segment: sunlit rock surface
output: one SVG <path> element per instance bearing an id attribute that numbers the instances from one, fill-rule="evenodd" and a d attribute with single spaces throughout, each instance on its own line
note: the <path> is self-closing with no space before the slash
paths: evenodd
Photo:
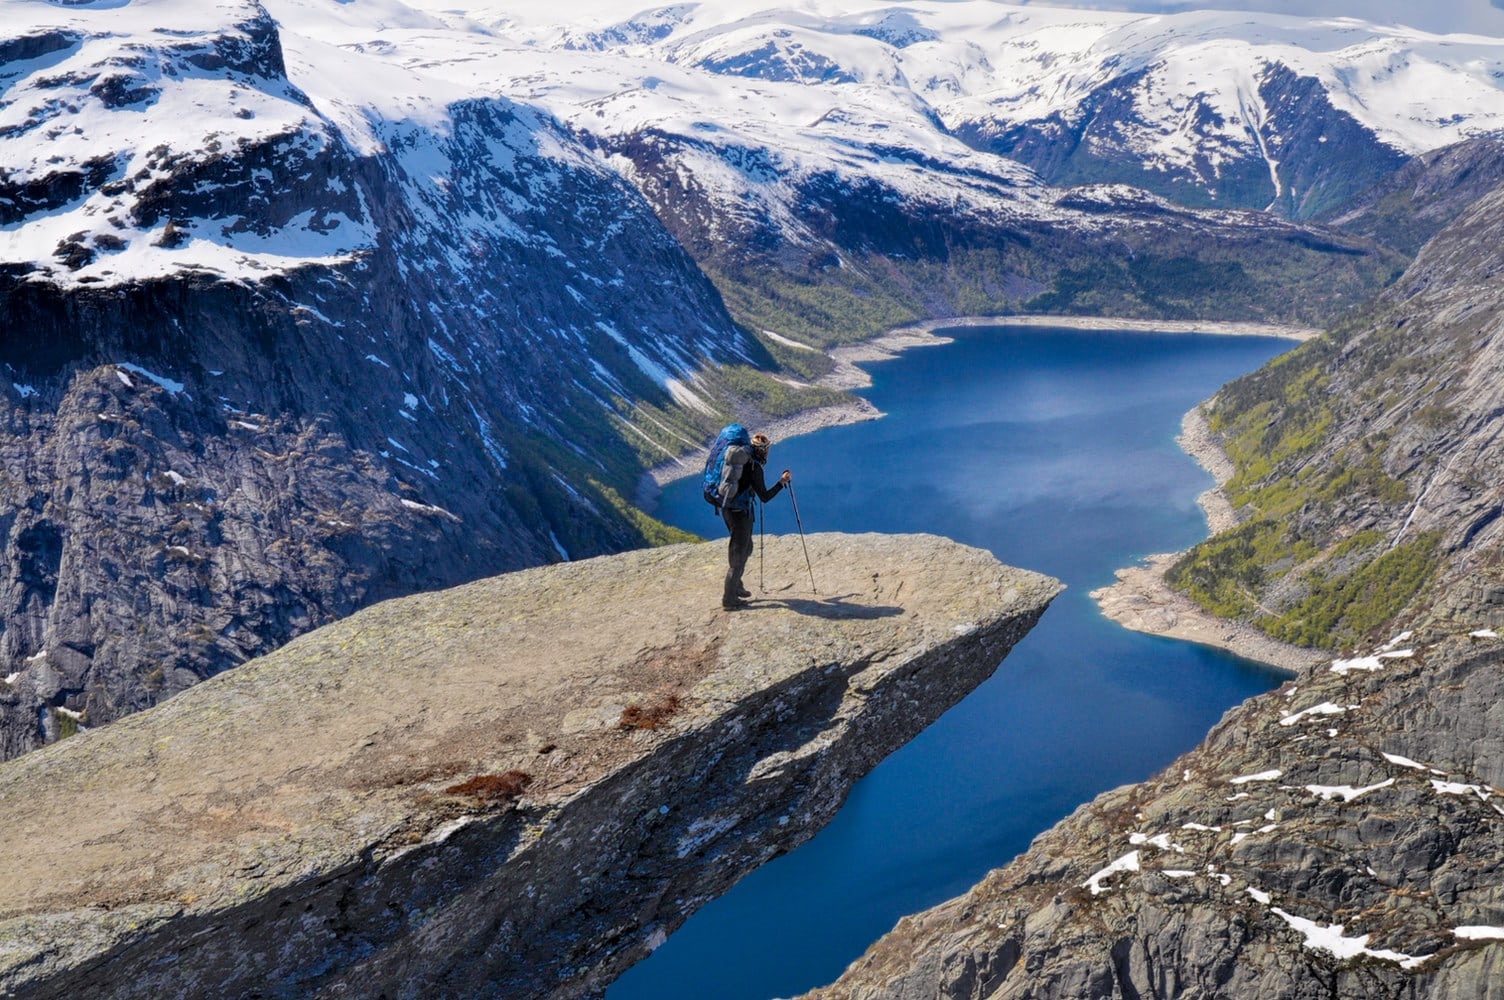
<path id="1" fill-rule="evenodd" d="M 120 723 L 71 738 L 0 767 L 0 827 L 7 831 L 6 877 L 0 881 L 0 991 L 19 996 L 577 996 L 597 990 L 749 869 L 807 839 L 835 812 L 851 783 L 989 676 L 1059 590 L 1054 580 L 999 565 L 989 554 L 929 536 L 811 535 L 807 543 L 820 593 L 810 593 L 799 539 L 768 538 L 765 575 L 773 589 L 736 613 L 718 607 L 726 551 L 720 542 L 643 551 L 501 576 L 451 590 L 384 602 Z"/>

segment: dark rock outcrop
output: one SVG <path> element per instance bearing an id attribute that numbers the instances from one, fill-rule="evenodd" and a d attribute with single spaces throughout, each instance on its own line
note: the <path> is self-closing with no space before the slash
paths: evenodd
<path id="1" fill-rule="evenodd" d="M 829 598 L 783 586 L 728 615 L 716 601 L 725 558 L 722 544 L 684 545 L 537 569 L 373 606 L 147 711 L 0 766 L 0 828 L 7 830 L 7 877 L 0 881 L 0 992 L 17 997 L 381 996 L 557 998 L 591 995 L 749 869 L 805 840 L 832 816 L 853 782 L 990 675 L 1059 591 L 1051 579 L 1001 566 L 988 554 L 928 536 L 812 535 L 807 540 Z M 768 578 L 792 579 L 806 568 L 797 538 L 768 539 Z"/>

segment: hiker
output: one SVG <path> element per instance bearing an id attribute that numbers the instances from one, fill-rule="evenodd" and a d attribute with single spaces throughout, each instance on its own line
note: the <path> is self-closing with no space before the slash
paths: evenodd
<path id="1" fill-rule="evenodd" d="M 750 437 L 750 444 L 730 443 L 724 446 L 716 497 L 721 514 L 730 534 L 728 546 L 728 567 L 723 590 L 722 607 L 728 611 L 743 606 L 751 595 L 742 582 L 743 571 L 753 550 L 754 496 L 766 503 L 791 483 L 791 472 L 785 469 L 771 490 L 765 486 L 764 469 L 770 444 L 768 436 L 759 433 Z"/>

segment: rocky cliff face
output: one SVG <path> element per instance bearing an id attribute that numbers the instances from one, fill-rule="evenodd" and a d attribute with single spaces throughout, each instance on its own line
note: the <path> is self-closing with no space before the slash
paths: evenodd
<path id="1" fill-rule="evenodd" d="M 1504 997 L 1504 781 L 1504 747 L 1499 706 L 1504 646 L 1490 633 L 1447 637 L 1415 648 L 1402 639 L 1361 658 L 1336 661 L 1230 712 L 1201 746 L 1149 781 L 1105 794 L 1036 840 L 1027 853 L 955 900 L 904 920 L 831 986 L 811 998 L 1163 998 L 1188 996 L 1257 998 Z"/>
<path id="2" fill-rule="evenodd" d="M 514 568 L 631 547 L 644 537 L 613 499 L 636 480 L 639 450 L 656 458 L 697 441 L 729 394 L 690 387 L 707 367 L 768 362 L 763 348 L 735 328 L 713 289 L 633 190 L 544 115 L 506 100 L 446 91 L 415 75 L 391 72 L 370 87 L 340 54 L 301 36 L 286 48 L 280 27 L 255 2 L 209 7 L 165 1 L 82 11 L 34 5 L 4 25 L 0 270 L 0 552 L 0 679 L 0 758 L 136 710 L 375 600 Z"/>
<path id="3" fill-rule="evenodd" d="M 1500 246 L 1504 244 L 1504 193 L 1495 190 L 1477 202 L 1425 246 L 1408 272 L 1373 308 L 1222 391 L 1207 408 L 1237 469 L 1226 488 L 1244 523 L 1196 547 L 1172 576 L 1209 608 L 1240 616 L 1273 635 L 1341 650 L 1283 688 L 1230 711 L 1203 744 L 1148 782 L 1106 794 L 1039 838 L 1027 853 L 958 899 L 904 921 L 820 997 L 1504 997 L 1504 781 L 1504 645 L 1504 582 L 1499 575 L 1501 487 L 1486 474 L 1500 462 Z"/>
<path id="4" fill-rule="evenodd" d="M 1059 590 L 1053 580 L 1000 566 L 988 554 L 929 536 L 809 536 L 823 595 L 782 584 L 734 614 L 718 609 L 723 545 L 684 545 L 537 569 L 371 607 L 147 711 L 0 766 L 0 824 L 7 832 L 7 877 L 0 881 L 0 992 L 19 997 L 377 996 L 556 998 L 591 995 L 749 869 L 809 838 L 834 812 L 853 782 L 988 676 Z M 797 538 L 767 540 L 768 579 L 797 580 L 806 568 Z"/>

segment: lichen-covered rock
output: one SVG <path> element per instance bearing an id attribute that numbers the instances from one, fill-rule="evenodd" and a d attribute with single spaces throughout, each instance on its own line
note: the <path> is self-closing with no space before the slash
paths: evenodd
<path id="1" fill-rule="evenodd" d="M 1059 590 L 1054 580 L 1001 566 L 988 554 L 929 536 L 813 535 L 807 541 L 821 593 L 804 591 L 804 552 L 797 538 L 767 539 L 767 578 L 781 583 L 736 613 L 719 609 L 724 545 L 675 546 L 521 572 L 440 592 L 385 602 L 296 640 L 274 654 L 198 685 L 158 707 L 0 766 L 0 827 L 7 831 L 6 877 L 0 881 L 0 993 L 28 997 L 364 996 L 567 997 L 593 993 L 746 871 L 805 840 L 833 814 L 853 782 L 989 675 Z"/>

